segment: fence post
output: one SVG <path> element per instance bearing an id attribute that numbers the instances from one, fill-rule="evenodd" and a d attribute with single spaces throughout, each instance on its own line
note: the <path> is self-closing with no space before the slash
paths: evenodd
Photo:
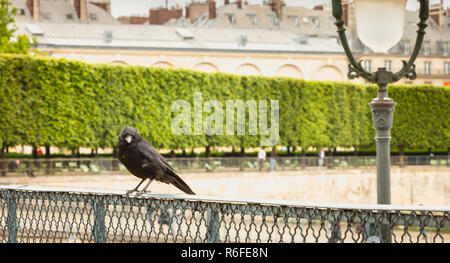
<path id="1" fill-rule="evenodd" d="M 16 215 L 17 205 L 16 200 L 14 196 L 13 197 L 14 193 L 8 191 L 7 196 L 7 209 L 8 213 L 7 218 L 8 240 L 8 243 L 17 243 L 17 213 Z"/>
<path id="2" fill-rule="evenodd" d="M 94 225 L 93 230 L 94 238 L 94 242 L 99 243 L 106 243 L 106 235 L 105 218 L 106 210 L 105 212 L 105 207 L 102 201 L 104 199 L 99 199 L 101 200 L 96 200 L 94 203 Z"/>
<path id="3" fill-rule="evenodd" d="M 220 243 L 220 237 L 219 232 L 220 224 L 219 217 L 219 213 L 216 208 L 214 209 L 210 207 L 207 212 L 207 229 L 206 238 L 208 243 Z"/>
<path id="4" fill-rule="evenodd" d="M 389 224 L 382 223 L 380 226 L 381 234 L 381 239 L 383 243 L 392 243 L 392 232 L 390 228 Z"/>

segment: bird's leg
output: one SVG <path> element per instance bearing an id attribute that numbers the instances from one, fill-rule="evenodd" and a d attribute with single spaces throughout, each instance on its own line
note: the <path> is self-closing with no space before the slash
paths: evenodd
<path id="1" fill-rule="evenodd" d="M 150 184 L 153 180 L 154 179 L 149 179 L 149 181 L 145 187 L 143 188 L 141 192 L 146 192 L 146 190 Z"/>
<path id="2" fill-rule="evenodd" d="M 134 189 L 130 190 L 127 191 L 126 194 L 127 195 L 133 192 L 136 192 L 137 191 L 139 186 L 147 179 L 145 178 L 144 177 L 141 181 Z"/>

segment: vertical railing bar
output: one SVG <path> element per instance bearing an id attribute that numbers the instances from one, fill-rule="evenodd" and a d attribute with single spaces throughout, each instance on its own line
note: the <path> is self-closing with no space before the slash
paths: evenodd
<path id="1" fill-rule="evenodd" d="M 105 206 L 103 203 L 103 198 L 99 196 L 98 196 L 96 202 L 95 200 L 93 208 L 94 210 L 94 225 L 93 229 L 94 241 L 96 243 L 106 243 L 106 230 L 105 221 L 106 211 Z"/>
<path id="2" fill-rule="evenodd" d="M 6 200 L 7 200 L 7 219 L 8 239 L 8 243 L 16 243 L 18 242 L 17 237 L 17 228 L 18 230 L 17 223 L 17 204 L 15 196 L 17 194 L 11 191 L 8 191 Z"/>
<path id="3" fill-rule="evenodd" d="M 210 205 L 207 211 L 207 231 L 206 238 L 208 243 L 220 243 L 220 236 L 219 231 L 220 225 L 219 218 L 219 212 L 217 209 L 216 205 Z"/>

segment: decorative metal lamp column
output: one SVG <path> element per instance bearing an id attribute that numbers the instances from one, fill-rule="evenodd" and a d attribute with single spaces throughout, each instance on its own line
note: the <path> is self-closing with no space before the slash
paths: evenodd
<path id="1" fill-rule="evenodd" d="M 342 19 L 342 9 L 341 0 L 332 0 L 332 13 L 336 20 L 337 31 L 342 45 L 349 60 L 349 68 L 348 77 L 351 79 L 361 77 L 369 82 L 378 84 L 378 97 L 373 99 L 369 104 L 372 112 L 372 116 L 373 124 L 376 130 L 377 158 L 377 200 L 378 204 L 391 204 L 390 191 L 390 131 L 393 121 L 393 114 L 396 103 L 388 97 L 388 92 L 387 85 L 395 82 L 404 77 L 414 80 L 417 75 L 415 71 L 415 67 L 414 62 L 420 50 L 423 40 L 425 34 L 426 22 L 429 16 L 429 0 L 419 0 L 420 4 L 419 19 L 417 36 L 413 52 L 408 62 L 402 60 L 403 66 L 401 70 L 395 73 L 387 71 L 385 68 L 378 68 L 378 72 L 367 72 L 362 66 L 362 61 L 357 62 L 353 56 L 348 44 L 345 32 L 344 23 Z M 356 24 L 358 35 L 362 42 L 369 47 L 376 53 L 384 53 L 393 46 L 401 39 L 403 32 L 405 17 L 406 0 L 352 0 L 355 7 Z M 390 231 L 382 228 L 382 239 L 386 242 L 390 242 Z"/>

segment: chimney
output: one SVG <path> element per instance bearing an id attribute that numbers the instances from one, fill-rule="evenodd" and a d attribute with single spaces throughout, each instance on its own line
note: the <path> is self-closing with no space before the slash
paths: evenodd
<path id="1" fill-rule="evenodd" d="M 443 9 L 443 1 L 441 0 L 440 4 L 430 6 L 429 13 L 430 18 L 433 19 L 438 26 L 440 30 L 442 30 L 444 22 L 443 19 L 444 10 Z"/>
<path id="2" fill-rule="evenodd" d="M 344 25 L 348 26 L 348 12 L 349 6 L 346 0 L 343 0 L 342 3 L 342 20 L 344 21 Z"/>
<path id="3" fill-rule="evenodd" d="M 165 8 L 162 8 L 158 9 L 150 9 L 149 12 L 149 24 L 154 25 L 163 25 L 172 19 L 177 19 L 183 16 L 182 12 L 183 13 L 181 8 L 173 8 L 169 10 L 169 9 Z"/>
<path id="4" fill-rule="evenodd" d="M 209 19 L 215 19 L 216 17 L 216 5 L 215 0 L 210 0 L 209 3 Z"/>
<path id="5" fill-rule="evenodd" d="M 342 2 L 343 14 L 342 18 L 346 27 L 348 28 L 352 28 L 354 25 L 354 23 L 353 22 L 355 18 L 354 13 L 354 8 L 351 3 L 346 0 L 343 0 Z"/>
<path id="6" fill-rule="evenodd" d="M 236 3 L 238 8 L 241 9 L 242 9 L 242 1 L 241 0 L 237 0 L 237 2 Z"/>
<path id="7" fill-rule="evenodd" d="M 31 15 L 35 21 L 39 21 L 39 0 L 27 0 L 27 6 L 29 10 Z"/>
<path id="8" fill-rule="evenodd" d="M 272 8 L 270 9 L 274 12 L 275 12 L 279 20 L 282 20 L 282 7 L 286 5 L 285 4 L 282 0 L 273 0 L 267 4 Z"/>
<path id="9" fill-rule="evenodd" d="M 81 22 L 86 22 L 87 20 L 87 0 L 74 0 L 74 7 L 79 18 Z"/>
<path id="10" fill-rule="evenodd" d="M 354 7 L 353 3 L 348 1 L 349 0 L 342 0 L 342 10 L 343 12 L 342 19 L 351 37 L 350 44 L 351 46 L 356 45 L 357 45 L 360 40 L 359 39 L 357 35 L 355 18 Z"/>
<path id="11" fill-rule="evenodd" d="M 189 18 L 190 14 L 190 10 L 189 6 L 186 6 L 185 9 L 185 18 Z"/>
<path id="12" fill-rule="evenodd" d="M 214 4 L 214 10 L 215 8 L 215 2 L 211 3 L 211 1 L 208 2 L 210 3 L 204 3 L 196 2 L 190 3 L 186 10 L 186 18 L 189 18 L 192 24 L 198 17 L 199 17 L 204 14 L 209 12 L 211 9 L 211 4 Z M 211 16 L 211 15 L 212 14 L 208 15 Z"/>
<path id="13" fill-rule="evenodd" d="M 316 10 L 323 11 L 324 7 L 323 9 L 323 5 L 318 5 L 314 6 L 313 10 Z"/>

